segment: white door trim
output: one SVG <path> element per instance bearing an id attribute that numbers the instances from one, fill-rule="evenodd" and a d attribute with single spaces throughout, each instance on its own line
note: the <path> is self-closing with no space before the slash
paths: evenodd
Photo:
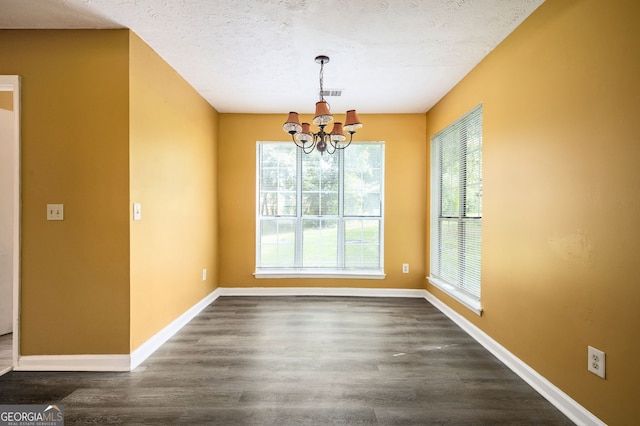
<path id="1" fill-rule="evenodd" d="M 13 284 L 13 367 L 17 366 L 20 350 L 19 346 L 20 298 L 20 221 L 21 191 L 20 168 L 21 164 L 20 157 L 20 114 L 21 110 L 20 99 L 20 77 L 16 75 L 0 75 L 0 91 L 13 91 L 14 124 L 14 131 L 11 154 L 14 166 L 13 171 L 13 197 L 12 201 L 13 213 L 13 230 L 12 234 L 13 246 L 12 278 Z"/>

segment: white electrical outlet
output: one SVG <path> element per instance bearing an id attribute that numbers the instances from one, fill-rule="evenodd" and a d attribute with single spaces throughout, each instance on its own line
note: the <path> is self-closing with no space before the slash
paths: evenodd
<path id="1" fill-rule="evenodd" d="M 207 271 L 205 267 L 202 271 L 202 280 L 205 281 L 207 277 Z"/>
<path id="2" fill-rule="evenodd" d="M 588 371 L 589 371 L 605 379 L 605 354 L 604 352 L 590 346 L 588 346 Z"/>
<path id="3" fill-rule="evenodd" d="M 48 221 L 55 220 L 60 220 L 60 221 L 64 219 L 64 205 L 62 204 L 47 204 L 47 219 Z"/>
<path id="4" fill-rule="evenodd" d="M 408 263 L 404 263 L 402 266 L 402 273 L 407 274 L 409 273 L 409 265 Z"/>

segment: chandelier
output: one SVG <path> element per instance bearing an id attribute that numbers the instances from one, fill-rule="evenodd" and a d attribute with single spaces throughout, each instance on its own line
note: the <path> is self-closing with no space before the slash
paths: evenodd
<path id="1" fill-rule="evenodd" d="M 323 75 L 324 65 L 330 61 L 328 56 L 320 55 L 315 58 L 315 62 L 320 64 L 320 72 L 319 76 L 320 90 L 319 96 L 320 100 L 316 103 L 315 114 L 313 122 L 319 129 L 317 133 L 311 132 L 309 123 L 300 123 L 297 112 L 290 112 L 288 118 L 283 127 L 285 131 L 291 135 L 293 142 L 307 154 L 311 153 L 315 149 L 323 155 L 325 151 L 332 155 L 337 149 L 343 149 L 349 146 L 357 129 L 361 128 L 362 124 L 358 118 L 355 110 L 350 110 L 346 112 L 346 118 L 344 124 L 340 122 L 334 122 L 331 132 L 327 133 L 325 129 L 328 124 L 333 121 L 333 117 L 330 111 L 330 105 L 324 100 L 323 79 Z M 346 131 L 349 135 L 348 142 L 344 132 Z"/>

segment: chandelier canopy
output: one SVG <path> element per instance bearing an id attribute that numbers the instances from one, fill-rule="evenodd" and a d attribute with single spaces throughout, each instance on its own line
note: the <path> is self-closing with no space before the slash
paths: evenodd
<path id="1" fill-rule="evenodd" d="M 331 132 L 327 133 L 324 131 L 327 124 L 333 121 L 333 117 L 331 113 L 329 104 L 324 100 L 323 77 L 324 65 L 330 61 L 328 56 L 320 55 L 315 58 L 315 62 L 320 64 L 320 70 L 319 81 L 320 85 L 319 102 L 316 103 L 315 114 L 313 122 L 319 129 L 317 133 L 312 132 L 309 123 L 304 123 L 300 124 L 299 117 L 297 112 L 290 112 L 288 118 L 283 127 L 285 131 L 291 135 L 293 142 L 307 154 L 311 153 L 315 149 L 323 155 L 325 151 L 332 155 L 337 149 L 343 149 L 349 146 L 356 131 L 363 126 L 358 117 L 355 110 L 347 110 L 344 127 L 342 122 L 334 122 Z M 348 142 L 344 132 L 346 131 L 349 135 Z"/>

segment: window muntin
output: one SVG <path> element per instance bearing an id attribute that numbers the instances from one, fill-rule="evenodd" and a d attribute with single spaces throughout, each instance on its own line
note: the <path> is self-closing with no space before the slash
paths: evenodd
<path id="1" fill-rule="evenodd" d="M 348 149 L 341 150 L 332 155 L 304 154 L 291 143 L 259 142 L 257 148 L 257 173 L 258 189 L 256 259 L 256 271 L 287 270 L 335 273 L 342 271 L 373 271 L 381 273 L 383 269 L 383 213 L 384 143 L 352 143 Z"/>

